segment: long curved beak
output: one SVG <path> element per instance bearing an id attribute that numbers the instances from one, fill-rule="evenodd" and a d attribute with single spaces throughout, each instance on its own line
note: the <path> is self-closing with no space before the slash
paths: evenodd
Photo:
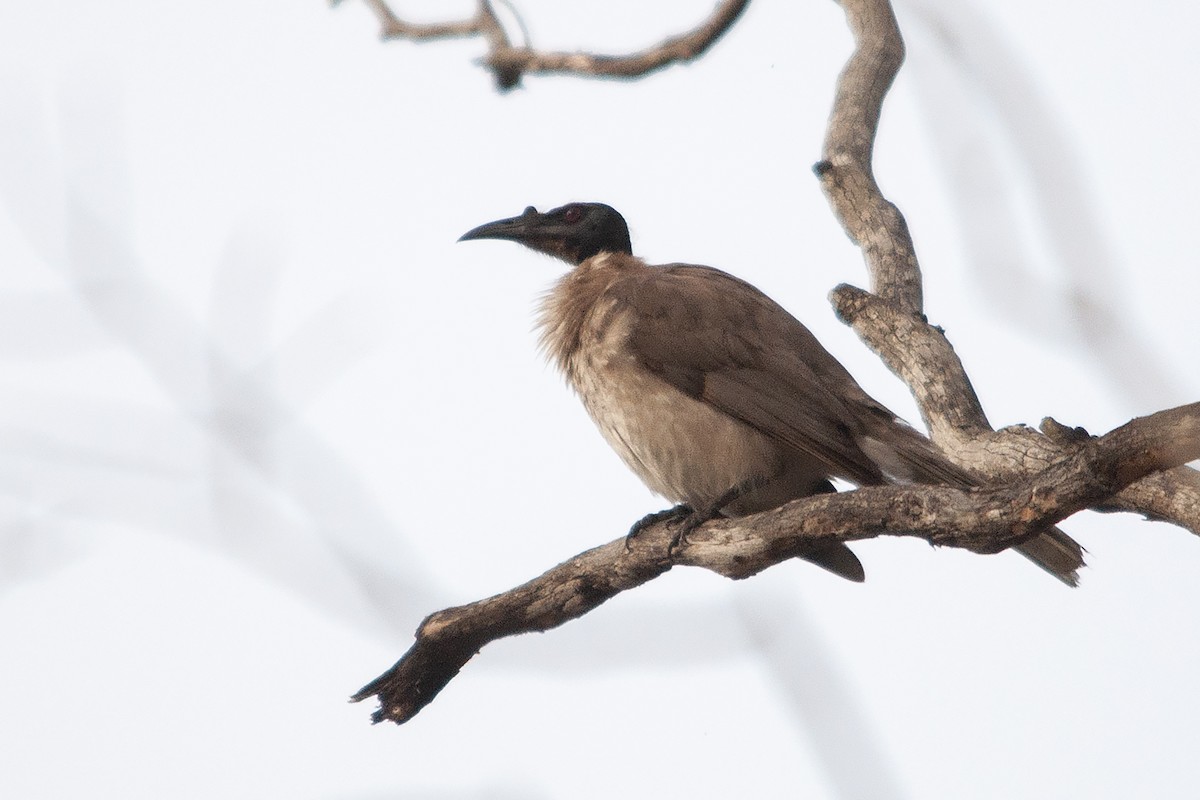
<path id="1" fill-rule="evenodd" d="M 458 241 L 489 239 L 509 240 L 519 242 L 525 242 L 538 232 L 538 228 L 544 217 L 534 207 L 530 206 L 520 216 L 489 222 L 472 229 L 459 237 Z"/>

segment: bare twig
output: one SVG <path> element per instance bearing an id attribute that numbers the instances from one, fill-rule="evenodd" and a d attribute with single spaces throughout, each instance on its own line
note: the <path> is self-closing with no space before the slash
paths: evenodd
<path id="1" fill-rule="evenodd" d="M 499 90 L 505 91 L 516 87 L 524 74 L 565 74 L 594 77 L 632 79 L 650 74 L 673 64 L 687 62 L 704 54 L 737 20 L 750 0 L 722 0 L 709 18 L 695 28 L 681 35 L 670 37 L 647 49 L 626 55 L 603 55 L 579 52 L 543 52 L 527 46 L 513 47 L 489 0 L 480 0 L 475 14 L 471 19 L 445 23 L 427 24 L 410 23 L 399 18 L 384 0 L 365 0 L 380 20 L 382 37 L 386 39 L 400 38 L 418 42 L 451 37 L 482 36 L 488 40 L 488 52 L 481 62 L 494 73 Z"/>
<path id="2" fill-rule="evenodd" d="M 617 594 L 651 580 L 676 565 L 701 567 L 733 579 L 745 578 L 832 541 L 850 541 L 886 535 L 915 536 L 936 544 L 992 554 L 1017 544 L 1076 511 L 1105 500 L 1141 477 L 1200 457 L 1200 406 L 1199 402 L 1134 420 L 1106 435 L 1078 443 L 1073 453 L 1039 474 L 1001 488 L 966 491 L 945 487 L 875 487 L 802 499 L 756 516 L 712 521 L 691 534 L 683 545 L 669 555 L 674 523 L 657 523 L 642 530 L 629 548 L 624 537 L 581 554 L 521 586 L 485 600 L 432 614 L 419 626 L 413 646 L 395 666 L 352 696 L 356 702 L 378 695 L 381 706 L 372 719 L 405 722 L 426 706 L 479 650 L 490 641 L 521 633 L 548 630 L 585 614 Z"/>
<path id="3" fill-rule="evenodd" d="M 381 26 L 381 37 L 385 39 L 402 38 L 417 42 L 477 35 L 483 33 L 494 18 L 489 19 L 485 10 L 490 11 L 488 2 L 480 2 L 475 16 L 469 19 L 442 23 L 413 23 L 400 19 L 383 0 L 363 0 L 378 18 Z"/>

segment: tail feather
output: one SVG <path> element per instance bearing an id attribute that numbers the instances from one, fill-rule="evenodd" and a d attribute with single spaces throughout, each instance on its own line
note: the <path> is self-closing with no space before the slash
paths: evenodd
<path id="1" fill-rule="evenodd" d="M 801 558 L 825 569 L 841 577 L 851 581 L 860 583 L 865 580 L 865 570 L 857 557 L 844 543 L 834 542 L 811 550 L 802 554 Z"/>
<path id="2" fill-rule="evenodd" d="M 1047 530 L 1030 540 L 1012 548 L 1067 585 L 1073 587 L 1078 586 L 1079 580 L 1078 570 L 1085 565 L 1083 547 L 1059 528 L 1055 527 Z"/>
<path id="3" fill-rule="evenodd" d="M 886 436 L 865 438 L 860 444 L 865 452 L 892 479 L 900 483 L 942 484 L 962 488 L 979 487 L 981 482 L 946 458 L 931 441 L 897 419 Z M 1068 586 L 1077 586 L 1079 581 L 1078 570 L 1085 565 L 1082 546 L 1057 527 L 1051 527 L 1031 539 L 1012 548 Z"/>

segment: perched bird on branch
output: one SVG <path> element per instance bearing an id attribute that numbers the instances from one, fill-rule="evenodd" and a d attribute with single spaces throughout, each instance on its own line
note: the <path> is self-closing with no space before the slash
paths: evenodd
<path id="1" fill-rule="evenodd" d="M 719 515 L 739 516 L 773 508 L 797 498 L 835 490 L 829 478 L 840 478 L 861 486 L 888 483 L 929 483 L 967 488 L 979 482 L 951 462 L 927 439 L 869 396 L 802 323 L 752 285 L 712 267 L 678 264 L 652 266 L 633 255 L 627 223 L 615 209 L 600 203 L 572 203 L 542 214 L 530 207 L 520 216 L 480 225 L 462 236 L 460 240 L 509 239 L 573 265 L 545 297 L 539 321 L 543 348 L 568 379 L 607 441 L 651 490 L 681 505 L 646 517 L 634 526 L 631 536 L 647 523 L 670 516 L 682 520 L 674 544 L 704 522 Z M 1079 544 L 1053 528 L 1015 548 L 1062 581 L 1074 585 L 1083 556 Z M 848 579 L 860 582 L 865 576 L 858 558 L 842 543 L 833 543 L 807 553 L 804 558 Z"/>

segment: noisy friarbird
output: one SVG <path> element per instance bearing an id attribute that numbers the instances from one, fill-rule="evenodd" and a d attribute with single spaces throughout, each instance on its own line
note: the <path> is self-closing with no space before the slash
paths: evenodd
<path id="1" fill-rule="evenodd" d="M 952 463 L 928 440 L 868 395 L 802 323 L 752 285 L 712 267 L 678 264 L 652 266 L 633 255 L 627 223 L 615 209 L 601 203 L 572 203 L 542 214 L 531 206 L 520 216 L 483 224 L 459 239 L 509 239 L 573 265 L 544 298 L 539 319 L 542 347 L 570 382 L 607 441 L 651 490 L 681 505 L 646 520 L 673 514 L 682 517 L 684 532 L 717 515 L 740 516 L 776 507 L 796 498 L 833 491 L 829 478 L 840 478 L 861 486 L 888 483 L 922 483 L 969 487 L 979 482 Z M 1083 562 L 1081 546 L 1055 528 L 1015 548 L 1062 581 L 1074 585 Z M 855 554 L 838 542 L 808 553 L 803 557 L 849 580 L 862 581 L 865 573 Z"/>

